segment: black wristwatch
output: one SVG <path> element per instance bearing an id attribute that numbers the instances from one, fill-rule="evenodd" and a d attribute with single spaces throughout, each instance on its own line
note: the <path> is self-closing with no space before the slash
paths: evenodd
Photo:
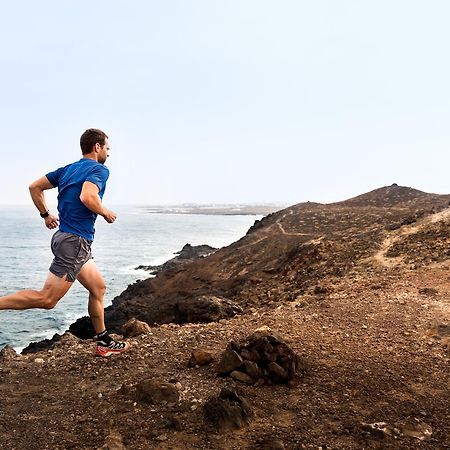
<path id="1" fill-rule="evenodd" d="M 43 218 L 45 218 L 49 216 L 49 214 L 50 216 L 49 211 L 47 211 L 43 213 L 40 213 L 40 217 Z"/>

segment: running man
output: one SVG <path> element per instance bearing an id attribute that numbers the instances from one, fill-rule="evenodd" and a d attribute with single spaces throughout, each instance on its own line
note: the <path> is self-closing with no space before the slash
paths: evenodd
<path id="1" fill-rule="evenodd" d="M 109 155 L 109 144 L 108 137 L 103 131 L 96 129 L 88 129 L 81 135 L 80 144 L 83 156 L 79 161 L 60 168 L 33 182 L 29 187 L 31 197 L 45 222 L 45 226 L 50 229 L 59 228 L 52 237 L 51 247 L 54 257 L 45 284 L 41 290 L 24 290 L 0 298 L 0 310 L 9 309 L 18 310 L 34 308 L 50 309 L 55 307 L 60 299 L 67 293 L 76 279 L 89 291 L 88 311 L 96 334 L 96 339 L 95 356 L 106 356 L 123 352 L 129 348 L 129 343 L 113 341 L 105 328 L 103 299 L 106 289 L 105 282 L 91 255 L 91 247 L 94 237 L 94 225 L 97 215 L 101 215 L 109 224 L 116 220 L 116 214 L 112 211 L 104 208 L 101 202 L 109 175 L 109 170 L 104 164 Z M 50 213 L 46 203 L 44 191 L 58 186 L 58 209 L 59 217 Z"/>

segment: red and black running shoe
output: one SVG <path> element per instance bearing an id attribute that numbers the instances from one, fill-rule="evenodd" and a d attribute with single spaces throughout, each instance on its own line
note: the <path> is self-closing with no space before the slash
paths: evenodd
<path id="1" fill-rule="evenodd" d="M 100 340 L 96 342 L 95 355 L 101 357 L 105 357 L 109 356 L 113 354 L 118 354 L 127 351 L 130 347 L 130 343 L 111 340 L 109 344 Z"/>

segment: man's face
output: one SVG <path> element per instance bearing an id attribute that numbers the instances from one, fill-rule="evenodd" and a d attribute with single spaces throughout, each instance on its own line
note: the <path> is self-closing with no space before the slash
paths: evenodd
<path id="1" fill-rule="evenodd" d="M 110 151 L 109 141 L 106 137 L 105 139 L 105 143 L 102 147 L 100 144 L 96 144 L 98 145 L 98 162 L 102 164 L 104 164 L 109 156 L 109 149 Z"/>

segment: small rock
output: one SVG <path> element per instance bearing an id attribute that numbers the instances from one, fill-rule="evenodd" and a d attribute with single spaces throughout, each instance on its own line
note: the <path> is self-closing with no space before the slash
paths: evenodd
<path id="1" fill-rule="evenodd" d="M 46 361 L 42 358 L 36 358 L 35 357 L 34 362 L 40 364 L 42 364 Z"/>
<path id="2" fill-rule="evenodd" d="M 317 295 L 322 295 L 327 293 L 328 292 L 328 288 L 324 286 L 318 285 L 316 285 L 313 291 L 314 294 Z"/>
<path id="3" fill-rule="evenodd" d="M 103 446 L 98 448 L 98 450 L 125 450 L 126 448 L 123 443 L 122 437 L 121 434 L 115 431 L 113 431 L 106 437 L 106 441 Z"/>
<path id="4" fill-rule="evenodd" d="M 172 428 L 176 430 L 177 431 L 182 431 L 183 427 L 181 420 L 176 416 L 174 415 L 175 416 L 170 416 L 168 419 L 167 426 L 168 428 Z"/>
<path id="5" fill-rule="evenodd" d="M 288 374 L 285 369 L 276 363 L 275 362 L 271 362 L 268 366 L 268 370 L 272 377 L 275 382 L 284 381 L 288 379 Z"/>
<path id="6" fill-rule="evenodd" d="M 387 436 L 391 436 L 393 433 L 392 427 L 391 427 L 385 422 L 366 423 L 362 422 L 361 425 L 363 430 L 369 433 L 373 436 L 378 439 L 383 439 Z"/>
<path id="7" fill-rule="evenodd" d="M 282 336 L 278 333 L 272 330 L 269 326 L 263 326 L 259 328 L 253 331 L 253 332 L 248 339 L 250 341 L 256 341 L 264 338 L 268 338 L 269 342 L 271 342 L 271 344 L 276 344 L 285 343 L 285 341 Z"/>
<path id="8" fill-rule="evenodd" d="M 419 419 L 414 418 L 409 418 L 400 423 L 396 424 L 398 429 L 399 429 L 401 434 L 404 436 L 415 438 L 420 440 L 424 440 L 429 439 L 432 435 L 432 427 L 426 423 Z"/>
<path id="9" fill-rule="evenodd" d="M 240 353 L 241 357 L 247 360 L 256 362 L 260 360 L 260 356 L 259 356 L 258 352 L 249 350 L 247 349 L 242 349 L 242 350 Z"/>
<path id="10" fill-rule="evenodd" d="M 155 404 L 166 402 L 167 403 L 176 403 L 179 399 L 179 390 L 172 384 L 150 378 L 138 383 L 136 387 L 136 392 L 138 400 L 148 403 Z"/>
<path id="11" fill-rule="evenodd" d="M 124 382 L 120 388 L 119 388 L 117 392 L 122 395 L 126 395 L 127 396 L 132 392 L 132 388 L 130 385 L 126 385 Z"/>
<path id="12" fill-rule="evenodd" d="M 132 318 L 122 326 L 124 337 L 135 337 L 140 335 L 145 334 L 151 333 L 151 329 L 149 325 L 145 322 L 137 320 L 136 318 Z"/>
<path id="13" fill-rule="evenodd" d="M 268 438 L 261 442 L 261 446 L 262 450 L 284 450 L 285 448 L 284 444 L 283 443 L 280 439 L 276 438 Z"/>
<path id="14" fill-rule="evenodd" d="M 254 384 L 255 382 L 255 380 L 245 373 L 236 370 L 231 372 L 230 376 L 235 379 L 241 382 L 249 384 Z"/>
<path id="15" fill-rule="evenodd" d="M 19 356 L 12 346 L 8 345 L 6 345 L 0 352 L 0 360 L 9 360 L 17 358 Z"/>
<path id="16" fill-rule="evenodd" d="M 239 368 L 243 364 L 243 360 L 237 352 L 233 350 L 226 350 L 223 354 L 221 360 L 217 369 L 219 374 L 225 374 Z"/>
<path id="17" fill-rule="evenodd" d="M 192 352 L 191 358 L 189 361 L 189 366 L 193 367 L 197 365 L 201 366 L 209 364 L 214 361 L 214 358 L 211 352 L 205 350 L 199 349 L 197 349 Z"/>
<path id="18" fill-rule="evenodd" d="M 238 429 L 250 421 L 253 416 L 253 412 L 247 400 L 239 395 L 231 389 L 223 388 L 218 397 L 209 398 L 204 406 L 204 420 L 221 432 Z"/>
<path id="19" fill-rule="evenodd" d="M 430 296 L 434 296 L 438 295 L 438 290 L 434 288 L 430 288 L 426 287 L 424 288 L 420 288 L 419 290 L 419 294 L 424 295 Z"/>
<path id="20" fill-rule="evenodd" d="M 258 379 L 263 376 L 263 372 L 261 369 L 255 362 L 246 360 L 244 363 L 244 369 L 247 374 L 254 379 Z"/>

